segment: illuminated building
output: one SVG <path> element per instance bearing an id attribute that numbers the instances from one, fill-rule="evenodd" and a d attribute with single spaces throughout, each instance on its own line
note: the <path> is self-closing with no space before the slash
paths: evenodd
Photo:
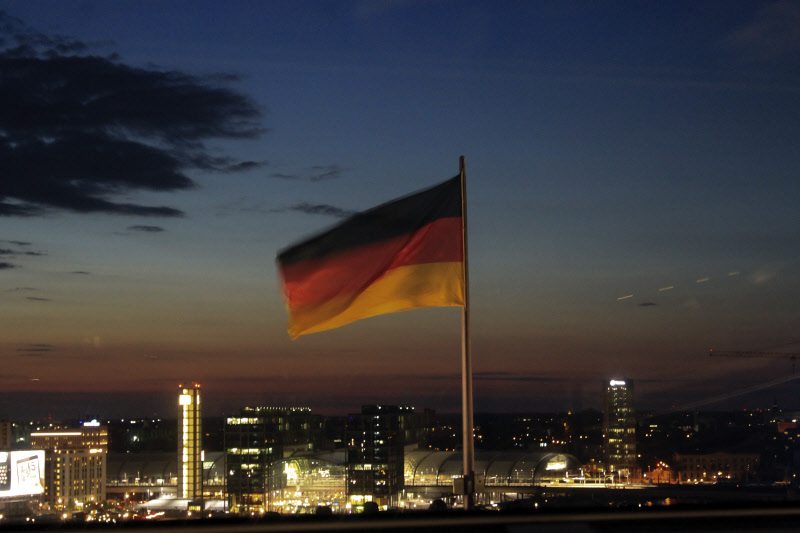
<path id="1" fill-rule="evenodd" d="M 85 423 L 79 428 L 32 432 L 30 436 L 31 447 L 45 450 L 45 493 L 44 500 L 53 509 L 80 509 L 88 504 L 105 502 L 106 496 L 106 482 L 108 435 L 107 428 L 95 421 Z"/>
<path id="2" fill-rule="evenodd" d="M 107 500 L 123 500 L 126 496 L 133 500 L 147 500 L 155 498 L 174 498 L 177 488 L 178 471 L 180 466 L 174 452 L 141 452 L 121 453 L 111 451 L 108 457 L 107 480 Z M 225 452 L 204 452 L 203 468 L 204 490 L 204 502 L 207 506 L 213 500 L 219 501 L 223 499 L 225 487 Z M 180 510 L 186 510 L 185 501 L 180 501 Z"/>
<path id="3" fill-rule="evenodd" d="M 284 447 L 298 447 L 309 451 L 319 448 L 318 444 L 322 439 L 322 432 L 324 425 L 324 420 L 322 416 L 312 414 L 310 408 L 305 406 L 256 406 L 254 407 L 244 407 L 241 411 L 241 416 L 248 417 L 256 417 L 262 419 L 269 433 L 276 437 L 278 444 Z"/>
<path id="4" fill-rule="evenodd" d="M 580 484 L 586 486 L 587 479 L 581 475 L 581 463 L 575 456 L 563 453 L 477 450 L 475 458 L 475 476 L 481 489 L 476 496 L 477 502 L 485 505 L 508 497 L 509 493 L 528 494 L 541 493 L 541 486 L 553 484 L 563 487 L 567 483 L 573 486 Z M 406 449 L 404 463 L 404 476 L 405 482 L 403 507 L 410 509 L 427 509 L 431 501 L 438 498 L 449 499 L 454 496 L 455 480 L 461 477 L 463 470 L 463 455 L 458 451 L 444 451 L 412 450 Z"/>
<path id="5" fill-rule="evenodd" d="M 631 476 L 636 469 L 637 464 L 636 449 L 636 423 L 633 402 L 633 383 L 629 380 L 613 379 L 608 382 L 605 392 L 604 428 L 604 451 L 606 468 L 613 474 L 618 474 L 622 476 Z"/>
<path id="6" fill-rule="evenodd" d="M 377 405 L 363 406 L 360 415 L 352 415 L 348 416 L 347 435 L 347 494 L 352 504 L 357 505 L 372 501 L 385 508 L 396 504 L 398 495 L 404 486 L 404 473 L 403 469 L 404 451 L 403 433 L 400 427 L 400 417 L 408 412 L 408 408 L 395 406 Z"/>
<path id="7" fill-rule="evenodd" d="M 277 479 L 280 475 L 279 464 L 281 450 L 275 430 L 267 416 L 256 416 L 260 411 L 255 408 L 243 408 L 239 417 L 226 417 L 224 433 L 226 455 L 228 504 L 230 511 L 238 513 L 263 512 L 270 509 L 270 495 L 279 483 Z"/>
<path id="8" fill-rule="evenodd" d="M 179 463 L 177 493 L 178 498 L 193 501 L 199 500 L 202 496 L 203 479 L 201 418 L 200 399 L 200 385 L 194 382 L 190 387 L 179 386 L 179 398 L 180 416 L 178 422 L 178 459 Z"/>
<path id="9" fill-rule="evenodd" d="M 685 483 L 711 483 L 726 482 L 749 481 L 754 477 L 760 461 L 760 455 L 756 453 L 730 453 L 719 452 L 706 454 L 674 454 L 680 482 Z"/>
<path id="10" fill-rule="evenodd" d="M 283 479 L 283 487 L 279 494 L 280 498 L 276 503 L 276 509 L 286 513 L 313 512 L 317 506 L 326 506 L 331 508 L 334 513 L 347 511 L 345 449 L 325 452 L 310 452 L 304 451 L 296 452 L 284 457 L 279 465 Z"/>
<path id="11" fill-rule="evenodd" d="M 347 467 L 345 450 L 321 452 L 297 451 L 275 460 L 273 471 L 277 487 L 271 494 L 269 508 L 286 513 L 313 513 L 319 505 L 329 506 L 334 512 L 347 512 L 350 501 L 347 495 Z M 509 493 L 534 493 L 540 491 L 543 484 L 554 484 L 563 488 L 564 483 L 576 484 L 599 483 L 579 476 L 582 465 L 578 458 L 564 453 L 477 450 L 475 468 L 477 478 L 483 480 L 484 490 L 479 501 L 486 503 L 508 497 Z M 111 453 L 109 460 L 109 497 L 120 499 L 126 494 L 137 499 L 156 497 L 174 491 L 176 481 L 174 453 Z M 445 452 L 406 449 L 404 456 L 404 495 L 400 505 L 406 508 L 427 509 L 434 498 L 453 499 L 454 477 L 461 476 L 463 461 L 460 452 L 453 451 Z M 212 489 L 217 495 L 223 488 L 225 472 L 226 454 L 218 452 L 208 452 L 205 459 L 206 490 Z M 260 512 L 258 507 L 252 507 L 251 512 Z"/>

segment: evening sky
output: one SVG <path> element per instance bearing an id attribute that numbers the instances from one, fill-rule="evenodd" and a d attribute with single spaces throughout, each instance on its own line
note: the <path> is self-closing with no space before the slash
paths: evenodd
<path id="1" fill-rule="evenodd" d="M 170 208 L 160 212 L 83 209 L 34 202 L 34 213 L 0 215 L 0 306 L 0 385 L 7 394 L 0 403 L 0 416 L 13 416 L 23 399 L 46 393 L 83 394 L 75 409 L 129 413 L 171 409 L 160 398 L 186 379 L 202 382 L 210 408 L 226 412 L 245 402 L 309 404 L 319 412 L 349 412 L 363 403 L 407 403 L 452 411 L 459 405 L 459 311 L 433 308 L 371 319 L 337 330 L 290 341 L 274 258 L 280 249 L 354 212 L 455 176 L 459 155 L 466 155 L 469 187 L 470 266 L 477 410 L 531 411 L 598 406 L 603 379 L 621 375 L 635 379 L 640 406 L 662 409 L 757 385 L 790 372 L 788 361 L 709 359 L 707 349 L 797 351 L 799 309 L 798 140 L 800 131 L 800 5 L 793 2 L 485 2 L 455 1 L 185 2 L 1 1 L 0 9 L 42 36 L 65 36 L 88 46 L 66 55 L 105 57 L 108 62 L 154 73 L 180 72 L 200 87 L 222 88 L 245 99 L 252 132 L 201 134 L 208 163 L 190 147 L 179 153 L 189 185 L 103 188 L 97 194 L 117 204 Z M 758 406 L 774 396 L 792 402 L 792 382 L 760 396 L 744 395 L 725 405 Z M 141 132 L 124 134 L 155 146 L 167 142 Z M 57 408 L 38 403 L 35 413 Z"/>

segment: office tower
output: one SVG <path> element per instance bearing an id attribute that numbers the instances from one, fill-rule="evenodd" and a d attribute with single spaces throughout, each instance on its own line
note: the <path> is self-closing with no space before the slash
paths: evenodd
<path id="1" fill-rule="evenodd" d="M 179 465 L 177 494 L 178 498 L 194 501 L 202 498 L 203 481 L 202 476 L 202 445 L 200 395 L 200 385 L 193 382 L 191 386 L 179 385 L 179 398 L 180 416 L 178 422 L 178 459 Z"/>
<path id="2" fill-rule="evenodd" d="M 260 416 L 258 408 L 247 407 L 241 410 L 240 416 L 226 418 L 224 432 L 226 459 L 228 503 L 230 511 L 236 513 L 260 513 L 270 509 L 270 496 L 273 490 L 280 487 L 280 460 L 282 453 L 276 430 L 268 416 Z"/>
<path id="3" fill-rule="evenodd" d="M 618 480 L 633 475 L 637 465 L 636 446 L 636 422 L 633 404 L 633 383 L 629 380 L 613 379 L 608 382 L 605 391 L 604 429 L 604 446 L 605 462 L 607 470 L 620 476 Z"/>
<path id="4" fill-rule="evenodd" d="M 421 412 L 416 412 L 414 406 L 400 405 L 398 408 L 400 429 L 403 435 L 404 445 L 419 444 L 425 441 L 434 424 L 435 418 L 435 410 L 426 408 Z"/>
<path id="5" fill-rule="evenodd" d="M 348 416 L 347 433 L 347 493 L 351 503 L 357 505 L 372 501 L 385 508 L 396 504 L 398 496 L 404 485 L 404 447 L 403 432 L 400 427 L 400 417 L 408 413 L 408 408 L 395 406 L 377 405 L 362 406 L 362 413 Z"/>
<path id="6" fill-rule="evenodd" d="M 86 422 L 79 428 L 74 428 L 32 432 L 30 436 L 31 448 L 45 450 L 45 492 L 44 501 L 48 503 L 51 509 L 60 510 L 64 509 L 79 510 L 90 504 L 104 502 L 106 497 L 106 478 L 108 439 L 107 428 L 96 421 Z"/>
<path id="7" fill-rule="evenodd" d="M 263 420 L 269 432 L 277 438 L 277 442 L 285 449 L 304 450 L 310 451 L 318 448 L 320 443 L 323 439 L 324 417 L 312 414 L 310 407 L 300 406 L 249 406 L 242 408 L 240 415 L 244 417 L 256 417 Z"/>

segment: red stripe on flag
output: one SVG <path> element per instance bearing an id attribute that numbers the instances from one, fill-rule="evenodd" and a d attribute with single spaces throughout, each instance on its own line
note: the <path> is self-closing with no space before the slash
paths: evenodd
<path id="1" fill-rule="evenodd" d="M 321 304 L 333 298 L 360 293 L 387 271 L 397 267 L 425 263 L 454 262 L 463 261 L 460 217 L 450 217 L 436 220 L 410 234 L 348 250 L 332 256 L 281 266 L 286 298 L 290 309 L 301 309 Z"/>

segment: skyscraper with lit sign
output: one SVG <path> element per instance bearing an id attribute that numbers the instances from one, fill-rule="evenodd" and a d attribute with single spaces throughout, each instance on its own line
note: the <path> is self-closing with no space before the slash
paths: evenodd
<path id="1" fill-rule="evenodd" d="M 177 496 L 182 499 L 197 500 L 202 499 L 202 457 L 200 391 L 200 385 L 193 382 L 191 386 L 179 385 L 179 398 L 180 415 L 178 423 L 178 463 L 179 461 Z"/>
<path id="2" fill-rule="evenodd" d="M 613 473 L 626 477 L 633 475 L 637 465 L 636 446 L 636 422 L 633 401 L 633 383 L 629 380 L 613 379 L 608 382 L 605 391 L 604 427 L 604 448 L 606 468 Z"/>

